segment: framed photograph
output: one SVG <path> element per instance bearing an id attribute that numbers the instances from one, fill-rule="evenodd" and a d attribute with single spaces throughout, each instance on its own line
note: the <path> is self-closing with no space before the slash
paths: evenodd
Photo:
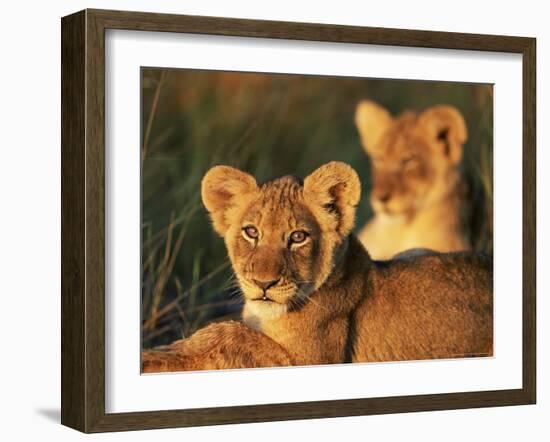
<path id="1" fill-rule="evenodd" d="M 62 423 L 83 433 L 528 404 L 536 401 L 535 294 L 536 243 L 535 228 L 535 38 L 96 10 L 87 10 L 62 18 Z"/>

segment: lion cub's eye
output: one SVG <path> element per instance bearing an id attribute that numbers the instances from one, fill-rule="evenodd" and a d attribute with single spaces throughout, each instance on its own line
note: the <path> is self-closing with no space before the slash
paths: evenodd
<path id="1" fill-rule="evenodd" d="M 417 161 L 415 157 L 409 157 L 402 159 L 401 162 L 402 167 L 406 168 L 410 168 L 414 167 L 417 163 Z"/>
<path id="2" fill-rule="evenodd" d="M 296 244 L 303 243 L 306 239 L 308 235 L 308 233 L 303 231 L 294 231 L 290 236 L 290 240 L 294 243 Z"/>
<path id="3" fill-rule="evenodd" d="M 248 226 L 243 228 L 243 231 L 246 236 L 251 239 L 257 239 L 259 235 L 259 233 L 257 229 L 253 226 Z"/>

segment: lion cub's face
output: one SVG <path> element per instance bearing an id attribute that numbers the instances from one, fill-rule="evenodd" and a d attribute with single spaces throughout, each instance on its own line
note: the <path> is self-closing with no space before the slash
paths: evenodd
<path id="1" fill-rule="evenodd" d="M 202 183 L 202 199 L 211 216 L 215 230 L 224 238 L 230 259 L 248 305 L 253 305 L 257 313 L 273 316 L 298 307 L 307 301 L 308 295 L 322 284 L 330 274 L 339 251 L 354 224 L 355 209 L 360 197 L 360 184 L 356 173 L 351 167 L 343 163 L 332 162 L 321 167 L 302 181 L 293 177 L 283 177 L 259 186 L 252 176 L 228 166 L 215 166 L 205 176 Z"/>
<path id="2" fill-rule="evenodd" d="M 406 112 L 397 118 L 393 118 L 386 109 L 370 101 L 363 101 L 358 105 L 355 118 L 363 146 L 371 159 L 373 182 L 371 197 L 371 203 L 375 213 L 391 215 L 411 215 L 441 198 L 455 183 L 457 168 L 462 156 L 462 148 L 467 136 L 464 119 L 455 108 L 448 106 L 434 106 L 421 113 Z"/>

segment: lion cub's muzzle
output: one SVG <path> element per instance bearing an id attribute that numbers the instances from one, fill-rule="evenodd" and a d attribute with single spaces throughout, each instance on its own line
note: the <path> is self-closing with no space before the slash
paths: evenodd
<path id="1" fill-rule="evenodd" d="M 263 291 L 262 295 L 258 298 L 254 298 L 253 300 L 263 301 L 267 301 L 278 302 L 268 295 L 268 290 L 274 287 L 280 282 L 281 278 L 277 279 L 264 281 L 265 280 L 252 279 L 253 283 Z"/>
<path id="2" fill-rule="evenodd" d="M 262 291 L 263 289 L 264 295 L 267 291 L 267 290 L 274 286 L 279 282 L 281 278 L 276 278 L 278 279 L 263 281 L 264 280 L 253 279 L 254 284 L 256 284 Z"/>
<path id="3" fill-rule="evenodd" d="M 269 280 L 260 279 L 255 275 L 251 275 L 246 278 L 240 278 L 243 291 L 246 299 L 252 301 L 261 301 L 272 302 L 281 304 L 285 304 L 294 296 L 298 289 L 297 285 L 283 277 L 282 276 L 276 279 L 267 279 Z"/>

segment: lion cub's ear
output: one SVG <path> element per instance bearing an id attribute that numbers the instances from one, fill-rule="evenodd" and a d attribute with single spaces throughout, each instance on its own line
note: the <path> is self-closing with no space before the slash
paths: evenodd
<path id="1" fill-rule="evenodd" d="M 419 123 L 425 127 L 428 132 L 428 136 L 440 146 L 443 152 L 449 159 L 452 164 L 458 164 L 462 158 L 463 146 L 467 139 L 467 129 L 466 124 L 462 115 L 456 108 L 446 105 L 438 105 L 427 109 L 419 115 Z"/>
<path id="2" fill-rule="evenodd" d="M 254 178 L 250 175 L 237 169 L 227 166 L 215 166 L 206 173 L 202 181 L 201 192 L 202 200 L 212 219 L 214 228 L 218 234 L 223 237 L 231 224 L 231 210 L 238 206 L 239 200 L 257 189 L 257 184 Z"/>
<path id="3" fill-rule="evenodd" d="M 361 187 L 359 178 L 355 170 L 350 166 L 341 162 L 330 162 L 318 168 L 304 180 L 304 196 L 307 202 L 312 203 L 315 207 L 316 213 L 320 213 L 322 217 L 332 224 L 339 233 L 343 236 L 348 235 L 354 226 L 356 207 L 360 199 Z"/>
<path id="4" fill-rule="evenodd" d="M 387 110 L 381 106 L 369 100 L 363 100 L 357 105 L 355 116 L 355 123 L 360 135 L 362 144 L 367 153 L 371 154 L 376 150 L 384 132 L 387 130 L 393 121 L 393 118 Z"/>

